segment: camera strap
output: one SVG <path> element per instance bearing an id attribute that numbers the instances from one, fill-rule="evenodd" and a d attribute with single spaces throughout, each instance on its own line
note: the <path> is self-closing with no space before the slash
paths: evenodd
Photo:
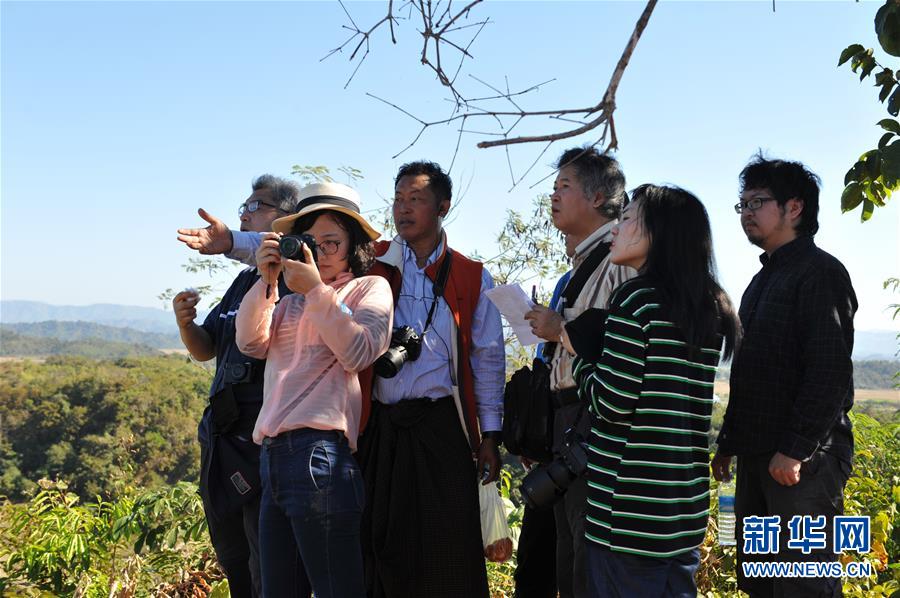
<path id="1" fill-rule="evenodd" d="M 452 254 L 451 249 L 447 246 L 444 259 L 439 269 L 432 287 L 433 297 L 432 303 L 428 313 L 425 325 L 422 331 L 423 337 L 431 324 L 438 300 L 443 296 L 449 275 Z"/>
<path id="2" fill-rule="evenodd" d="M 563 290 L 560 299 L 562 303 L 562 307 L 573 306 L 590 277 L 610 251 L 610 243 L 601 242 L 596 246 L 580 265 L 571 277 Z M 544 344 L 543 353 L 544 357 L 551 357 L 555 351 L 557 342 L 548 342 Z"/>

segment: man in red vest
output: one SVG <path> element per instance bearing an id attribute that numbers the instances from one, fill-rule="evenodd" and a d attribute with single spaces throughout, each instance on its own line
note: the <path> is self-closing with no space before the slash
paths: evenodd
<path id="1" fill-rule="evenodd" d="M 393 349 L 376 363 L 372 415 L 360 440 L 359 457 L 366 483 L 367 503 L 363 521 L 363 536 L 367 581 L 371 597 L 404 598 L 411 596 L 487 598 L 488 588 L 482 545 L 477 483 L 497 480 L 501 464 L 498 450 L 505 376 L 505 353 L 499 313 L 483 294 L 494 284 L 484 266 L 449 248 L 442 222 L 451 206 L 452 182 L 437 164 L 418 161 L 402 166 L 396 177 L 393 216 L 398 235 L 393 241 L 376 244 L 376 264 L 369 273 L 384 276 L 393 286 L 395 302 Z"/>

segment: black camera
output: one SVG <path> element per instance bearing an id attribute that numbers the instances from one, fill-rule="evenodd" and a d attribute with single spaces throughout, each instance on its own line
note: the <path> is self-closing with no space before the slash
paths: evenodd
<path id="1" fill-rule="evenodd" d="M 420 357 L 422 346 L 422 339 L 410 326 L 403 326 L 393 329 L 389 349 L 375 361 L 374 368 L 376 375 L 385 378 L 395 377 L 406 361 L 414 361 Z"/>
<path id="2" fill-rule="evenodd" d="M 226 364 L 223 383 L 227 384 L 238 384 L 251 382 L 253 375 L 253 367 L 251 363 L 246 362 L 244 363 L 232 363 Z"/>
<path id="3" fill-rule="evenodd" d="M 550 507 L 560 499 L 568 489 L 571 483 L 587 471 L 588 463 L 588 458 L 585 440 L 573 428 L 565 433 L 565 443 L 558 457 L 548 463 L 540 465 L 527 474 L 520 485 L 520 493 L 529 507 L 535 509 Z"/>
<path id="4" fill-rule="evenodd" d="M 299 235 L 287 235 L 282 237 L 279 241 L 279 248 L 281 256 L 288 259 L 292 259 L 305 262 L 305 258 L 303 250 L 304 245 L 309 247 L 315 261 L 317 262 L 316 241 L 313 236 L 304 233 Z"/>

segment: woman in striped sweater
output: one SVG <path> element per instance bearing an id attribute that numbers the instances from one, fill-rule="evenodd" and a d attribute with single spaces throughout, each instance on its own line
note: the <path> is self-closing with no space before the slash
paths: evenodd
<path id="1" fill-rule="evenodd" d="M 602 348 L 579 352 L 574 369 L 581 396 L 590 403 L 589 482 L 586 530 L 592 593 L 596 596 L 696 596 L 695 573 L 707 524 L 709 501 L 708 437 L 713 399 L 713 383 L 724 340 L 724 357 L 730 356 L 740 330 L 732 304 L 715 279 L 710 226 L 705 208 L 695 196 L 679 188 L 645 185 L 637 188 L 615 231 L 610 253 L 613 263 L 636 268 L 640 276 L 623 284 L 612 298 L 602 337 Z"/>

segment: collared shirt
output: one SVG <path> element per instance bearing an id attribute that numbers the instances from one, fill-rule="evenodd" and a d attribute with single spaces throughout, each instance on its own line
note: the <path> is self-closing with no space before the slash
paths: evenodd
<path id="1" fill-rule="evenodd" d="M 404 399 L 445 397 L 452 395 L 451 330 L 451 311 L 444 299 L 439 299 L 430 325 L 423 338 L 421 355 L 416 361 L 406 361 L 396 377 L 384 379 L 376 376 L 373 397 L 384 404 L 394 404 Z M 501 430 L 503 392 L 505 379 L 505 353 L 499 312 L 483 293 L 494 287 L 493 279 L 487 270 L 482 269 L 481 290 L 473 318 L 471 357 L 475 395 L 481 432 Z M 401 290 L 394 311 L 394 327 L 408 325 L 421 335 L 434 297 L 432 290 L 433 282 L 425 275 L 425 268 L 436 261 L 443 251 L 443 241 L 428 258 L 424 268 L 417 267 L 415 253 L 404 243 Z"/>
<path id="2" fill-rule="evenodd" d="M 854 329 L 853 318 L 858 305 L 848 272 L 836 258 L 818 248 L 811 237 L 804 236 L 787 243 L 768 256 L 764 254 L 760 257 L 763 267 L 752 280 L 742 297 L 740 314 L 745 334 L 732 364 L 729 402 L 718 442 L 720 452 L 730 455 L 750 455 L 776 451 L 794 459 L 807 460 L 820 448 L 849 463 L 853 452 L 851 424 L 847 415 L 853 403 L 852 354 Z"/>
<path id="3" fill-rule="evenodd" d="M 634 269 L 613 264 L 607 255 L 587 280 L 573 305 L 565 305 L 565 298 L 560 298 L 559 310 L 566 322 L 571 322 L 589 308 L 607 308 L 614 291 L 623 283 L 638 274 Z M 575 381 L 572 374 L 572 361 L 574 357 L 559 342 L 554 353 L 551 372 L 551 390 L 561 390 L 575 387 Z M 596 247 L 602 243 L 610 243 L 612 239 L 612 231 L 619 220 L 612 220 L 596 230 L 577 246 L 572 260 L 573 264 L 572 277 L 577 273 L 578 269 Z"/>

